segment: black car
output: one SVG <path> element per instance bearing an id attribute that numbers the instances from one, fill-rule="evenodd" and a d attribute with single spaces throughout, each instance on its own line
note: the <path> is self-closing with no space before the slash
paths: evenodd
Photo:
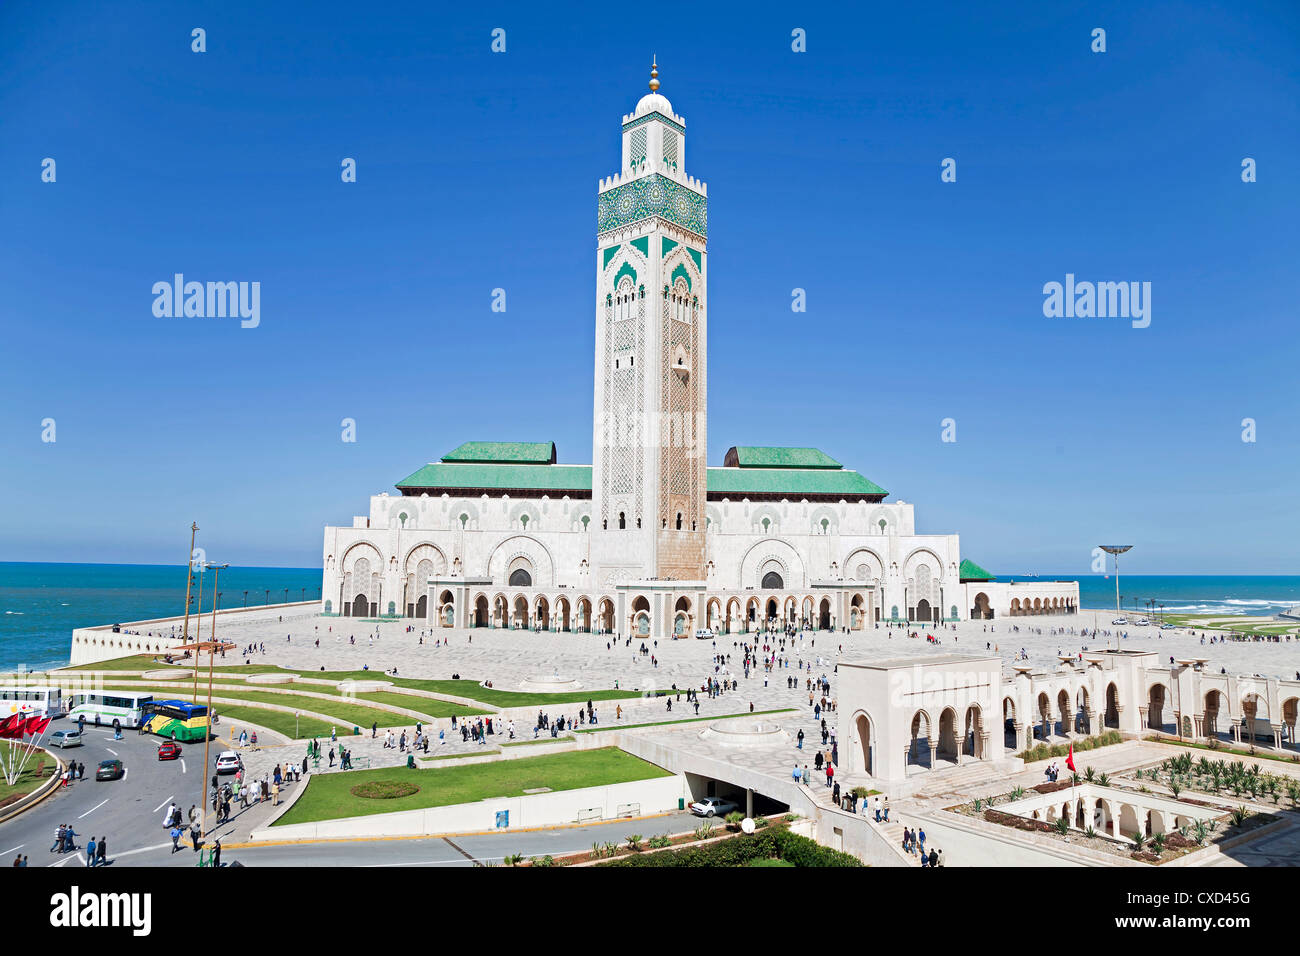
<path id="1" fill-rule="evenodd" d="M 122 778 L 125 772 L 123 762 L 118 759 L 108 759 L 100 762 L 96 771 L 95 779 L 98 781 L 107 780 L 114 780 Z"/>

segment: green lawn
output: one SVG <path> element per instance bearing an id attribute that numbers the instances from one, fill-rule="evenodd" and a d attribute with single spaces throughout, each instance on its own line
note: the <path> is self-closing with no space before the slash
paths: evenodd
<path id="1" fill-rule="evenodd" d="M 12 787 L 6 783 L 4 777 L 0 774 L 0 809 L 37 789 L 44 780 L 48 779 L 57 765 L 55 761 L 42 751 L 29 755 L 27 766 Z M 0 758 L 7 758 L 9 749 L 12 745 L 10 741 L 0 740 Z"/>
<path id="2" fill-rule="evenodd" d="M 573 729 L 573 733 L 580 734 L 614 730 L 620 730 L 704 721 L 713 721 L 744 717 L 754 717 L 771 714 L 792 713 L 794 709 L 785 708 L 781 709 L 708 716 L 704 716 L 629 724 L 624 724 L 616 721 L 608 724 L 600 723 L 594 726 L 589 725 Z"/>
<path id="3" fill-rule="evenodd" d="M 630 699 L 642 696 L 640 692 L 627 690 L 598 690 L 561 693 L 531 693 L 484 688 L 475 680 L 442 680 L 407 678 L 398 676 L 386 675 L 381 672 L 360 670 L 356 671 L 296 671 L 303 676 L 339 681 L 351 679 L 366 680 L 383 680 L 391 682 L 396 686 L 471 699 L 500 708 L 597 701 Z"/>
<path id="4" fill-rule="evenodd" d="M 415 710 L 433 717 L 468 716 L 483 713 L 483 708 L 470 707 L 455 703 L 431 698 L 393 692 L 384 691 L 357 694 L 355 699 Z"/>
<path id="5" fill-rule="evenodd" d="M 415 724 L 415 718 L 390 711 L 351 703 L 347 698 L 332 700 L 314 698 L 285 692 L 241 690 L 214 690 L 213 697 L 224 697 L 254 704 L 261 703 L 312 711 L 327 716 L 337 718 L 340 725 L 346 724 L 348 731 L 354 725 L 368 728 L 376 722 L 382 727 L 398 727 Z M 151 691 L 157 699 L 193 699 L 192 686 L 174 687 L 153 687 L 136 685 L 130 689 Z M 219 714 L 225 713 L 228 705 L 214 704 Z M 205 689 L 200 686 L 199 703 L 206 700 Z"/>
<path id="6" fill-rule="evenodd" d="M 238 725 L 242 723 L 251 723 L 280 733 L 291 739 L 308 739 L 314 737 L 328 739 L 333 725 L 310 717 L 295 718 L 293 714 L 254 707 L 223 705 L 218 708 L 218 715 L 221 719 L 218 729 L 224 730 L 230 725 Z"/>
<path id="7" fill-rule="evenodd" d="M 796 866 L 794 863 L 779 858 L 765 859 L 754 859 L 745 866 L 750 867 L 769 867 L 792 868 Z"/>
<path id="8" fill-rule="evenodd" d="M 523 796 L 526 789 L 547 788 L 558 791 L 670 776 L 669 772 L 613 747 L 586 751 L 499 761 L 494 763 L 411 770 L 404 767 L 312 775 L 305 792 L 275 825 L 285 825 L 474 802 L 495 797 Z M 416 783 L 421 789 L 413 795 L 394 799 L 365 799 L 352 796 L 350 788 L 370 781 Z"/>

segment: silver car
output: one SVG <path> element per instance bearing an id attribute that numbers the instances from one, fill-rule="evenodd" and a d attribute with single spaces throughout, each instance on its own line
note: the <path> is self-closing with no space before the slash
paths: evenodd
<path id="1" fill-rule="evenodd" d="M 705 817 L 724 816 L 729 813 L 740 810 L 739 806 L 736 802 L 716 797 L 707 797 L 690 805 L 690 811 L 696 815 Z"/>

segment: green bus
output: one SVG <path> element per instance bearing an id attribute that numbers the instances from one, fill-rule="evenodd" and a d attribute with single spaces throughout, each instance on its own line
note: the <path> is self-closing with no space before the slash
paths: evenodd
<path id="1" fill-rule="evenodd" d="M 205 706 L 178 699 L 154 701 L 148 706 L 145 726 L 149 732 L 172 740 L 188 742 L 204 740 L 209 732 L 208 710 Z"/>

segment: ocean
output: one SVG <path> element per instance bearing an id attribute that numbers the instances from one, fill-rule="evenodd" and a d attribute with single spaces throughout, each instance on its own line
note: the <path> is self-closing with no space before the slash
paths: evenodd
<path id="1" fill-rule="evenodd" d="M 186 566 L 126 565 L 0 562 L 0 670 L 39 669 L 68 664 L 72 628 L 184 614 Z M 290 602 L 320 597 L 321 570 L 234 566 L 220 571 L 220 607 L 227 608 L 285 602 L 287 589 Z M 212 572 L 204 574 L 203 610 L 211 611 Z M 191 596 L 197 608 L 197 583 Z"/>
<path id="2" fill-rule="evenodd" d="M 75 564 L 0 562 L 0 669 L 11 670 L 21 666 L 36 670 L 67 664 L 72 628 L 178 615 L 184 612 L 185 566 Z M 1270 616 L 1300 603 L 1300 576 L 1218 575 L 1120 575 L 1124 609 L 1145 611 L 1147 599 L 1163 602 L 1165 612 Z M 277 603 L 289 600 L 320 597 L 321 570 L 300 568 L 232 567 L 220 572 L 221 608 Z M 1082 608 L 1114 608 L 1114 578 L 1107 575 L 1038 574 L 1039 579 L 1079 579 Z M 211 574 L 205 576 L 204 608 L 210 609 Z M 1027 581 L 1035 577 L 1010 575 L 999 578 Z"/>

